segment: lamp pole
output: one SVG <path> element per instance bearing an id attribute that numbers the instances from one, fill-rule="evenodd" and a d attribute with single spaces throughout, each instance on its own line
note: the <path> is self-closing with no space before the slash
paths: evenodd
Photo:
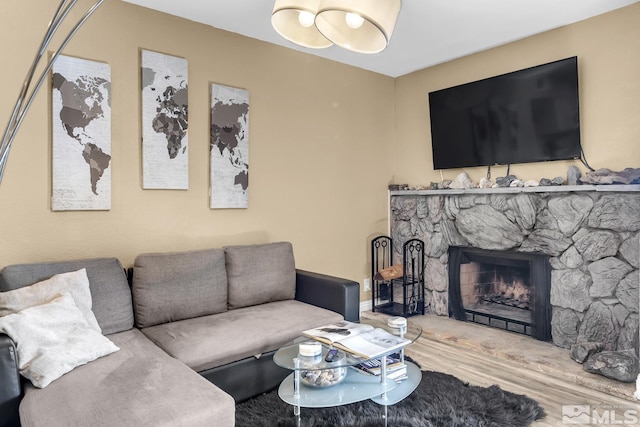
<path id="1" fill-rule="evenodd" d="M 87 19 L 94 13 L 105 0 L 98 0 L 74 26 L 64 39 L 46 64 L 44 69 L 39 76 L 34 86 L 32 86 L 37 67 L 41 62 L 54 35 L 71 10 L 76 4 L 78 0 L 62 0 L 59 5 L 52 19 L 49 23 L 45 34 L 31 66 L 27 73 L 21 90 L 0 143 L 0 184 L 2 180 L 8 159 L 10 148 L 23 120 L 40 88 L 44 82 L 55 61 L 66 46 Z"/>

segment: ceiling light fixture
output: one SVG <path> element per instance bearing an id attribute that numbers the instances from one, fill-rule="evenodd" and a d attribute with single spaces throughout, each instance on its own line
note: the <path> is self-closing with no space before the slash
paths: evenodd
<path id="1" fill-rule="evenodd" d="M 356 52 L 370 54 L 382 52 L 387 46 L 395 26 L 401 5 L 401 0 L 323 0 L 318 10 L 315 21 L 316 26 L 321 33 L 335 44 Z"/>
<path id="2" fill-rule="evenodd" d="M 281 36 L 292 42 L 305 47 L 316 48 L 325 48 L 334 44 L 355 52 L 371 54 L 383 51 L 388 45 L 395 26 L 401 6 L 401 0 L 276 0 L 274 6 L 272 17 L 272 25 Z"/>
<path id="3" fill-rule="evenodd" d="M 315 19 L 321 0 L 276 0 L 273 9 L 271 21 L 274 28 L 283 38 L 299 45 L 309 48 L 317 49 L 326 48 L 332 45 L 332 42 L 323 36 L 318 30 L 314 24 Z"/>

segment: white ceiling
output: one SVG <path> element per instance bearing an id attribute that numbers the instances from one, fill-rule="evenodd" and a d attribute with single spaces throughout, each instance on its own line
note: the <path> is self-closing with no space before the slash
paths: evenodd
<path id="1" fill-rule="evenodd" d="M 135 4 L 209 25 L 221 29 L 319 56 L 393 77 L 397 77 L 405 74 L 575 22 L 635 3 L 640 0 L 404 0 L 397 24 L 389 45 L 386 50 L 378 54 L 368 55 L 350 52 L 336 46 L 319 50 L 303 48 L 282 39 L 272 27 L 270 21 L 274 0 L 122 0 Z"/>

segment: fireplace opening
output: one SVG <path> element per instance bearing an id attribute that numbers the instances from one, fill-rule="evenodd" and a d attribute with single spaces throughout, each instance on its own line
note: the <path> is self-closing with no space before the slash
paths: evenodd
<path id="1" fill-rule="evenodd" d="M 467 320 L 521 333 L 531 335 L 531 328 L 532 318 L 530 308 L 530 291 L 528 262 L 524 267 L 506 266 L 484 262 L 468 262 L 460 265 L 460 285 L 463 308 L 465 309 Z"/>
<path id="2" fill-rule="evenodd" d="M 461 320 L 469 321 L 528 335 L 541 340 L 551 340 L 551 309 L 549 300 L 550 280 L 550 268 L 547 256 L 543 255 L 502 251 L 493 251 L 470 248 L 451 247 L 449 253 L 449 316 Z"/>

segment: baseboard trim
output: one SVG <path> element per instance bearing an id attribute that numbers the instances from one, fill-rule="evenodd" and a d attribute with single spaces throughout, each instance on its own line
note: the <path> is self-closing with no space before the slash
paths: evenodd
<path id="1" fill-rule="evenodd" d="M 366 300 L 368 301 L 361 301 L 359 306 L 360 312 L 361 313 L 365 311 L 371 311 L 372 309 L 372 301 L 370 300 Z"/>

